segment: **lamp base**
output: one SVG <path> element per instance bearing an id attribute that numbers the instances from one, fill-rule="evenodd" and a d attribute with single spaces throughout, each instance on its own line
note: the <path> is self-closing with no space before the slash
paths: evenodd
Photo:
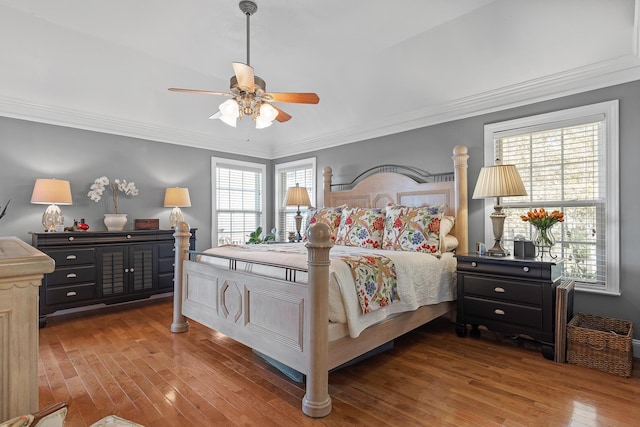
<path id="1" fill-rule="evenodd" d="M 494 207 L 494 212 L 490 216 L 492 223 L 494 238 L 495 243 L 493 247 L 487 250 L 487 255 L 491 256 L 500 257 L 504 257 L 509 255 L 504 249 L 501 242 L 503 234 L 504 227 L 504 223 L 507 215 L 502 212 L 502 206 L 497 203 Z"/>
<path id="2" fill-rule="evenodd" d="M 56 232 L 56 227 L 64 225 L 64 217 L 60 209 L 57 205 L 51 203 L 47 208 L 43 214 L 42 219 L 42 223 L 45 228 L 45 231 L 50 232 Z"/>
<path id="3" fill-rule="evenodd" d="M 171 228 L 175 228 L 178 223 L 184 220 L 184 218 L 180 208 L 178 207 L 174 207 L 171 212 L 169 219 L 170 224 Z"/>

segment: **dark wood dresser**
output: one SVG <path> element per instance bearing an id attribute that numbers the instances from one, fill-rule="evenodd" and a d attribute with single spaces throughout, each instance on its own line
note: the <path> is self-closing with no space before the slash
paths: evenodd
<path id="1" fill-rule="evenodd" d="M 543 260 L 533 258 L 495 257 L 472 254 L 457 255 L 457 313 L 456 332 L 458 336 L 463 337 L 467 334 L 467 323 L 477 332 L 478 325 L 483 325 L 491 330 L 510 335 L 523 335 L 541 342 L 543 355 L 548 359 L 554 360 L 556 289 L 561 279 L 562 261 L 549 259 Z"/>
<path id="2" fill-rule="evenodd" d="M 40 232 L 32 233 L 32 245 L 55 260 L 55 271 L 46 275 L 40 288 L 40 327 L 46 326 L 46 316 L 59 310 L 102 304 L 112 304 L 147 298 L 155 294 L 173 291 L 174 260 L 175 246 L 173 235 L 174 230 L 138 230 L 111 232 L 68 232 L 54 233 Z M 195 251 L 196 229 L 191 229 L 190 249 Z"/>

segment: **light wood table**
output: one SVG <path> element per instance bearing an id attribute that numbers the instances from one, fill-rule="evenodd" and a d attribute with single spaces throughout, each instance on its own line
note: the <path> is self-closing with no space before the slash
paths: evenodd
<path id="1" fill-rule="evenodd" d="M 54 272 L 54 260 L 16 237 L 0 237 L 0 422 L 21 415 L 38 411 L 38 293 L 44 274 Z"/>

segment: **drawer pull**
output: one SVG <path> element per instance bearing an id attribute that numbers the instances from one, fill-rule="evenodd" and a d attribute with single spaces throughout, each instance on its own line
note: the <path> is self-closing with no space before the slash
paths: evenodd
<path id="1" fill-rule="evenodd" d="M 129 272 L 129 269 L 127 268 L 126 267 L 124 271 L 126 272 L 124 273 L 127 273 Z"/>
<path id="2" fill-rule="evenodd" d="M 530 268 L 526 266 L 524 268 L 523 266 L 523 271 L 525 272 L 529 272 L 530 270 Z"/>
<path id="3" fill-rule="evenodd" d="M 495 287 L 494 290 L 495 292 L 500 293 L 505 293 L 505 289 L 501 287 Z"/>
<path id="4" fill-rule="evenodd" d="M 477 263 L 475 262 L 471 262 L 471 266 L 473 267 L 477 267 Z"/>
<path id="5" fill-rule="evenodd" d="M 70 291 L 68 292 L 67 292 L 66 296 L 69 297 L 77 296 L 77 293 L 74 291 Z"/>
<path id="6" fill-rule="evenodd" d="M 73 241 L 75 239 L 73 238 L 75 237 L 72 236 L 68 237 L 69 242 L 70 241 Z"/>
<path id="7" fill-rule="evenodd" d="M 127 239 L 131 239 L 133 237 L 129 234 L 127 235 L 126 236 Z"/>
<path id="8" fill-rule="evenodd" d="M 494 312 L 495 314 L 500 315 L 505 315 L 505 312 L 503 310 L 499 309 L 495 309 Z"/>
<path id="9" fill-rule="evenodd" d="M 134 268 L 131 268 L 130 271 L 132 274 L 134 272 Z"/>
<path id="10" fill-rule="evenodd" d="M 75 255 L 67 255 L 66 258 L 68 260 L 76 260 L 77 258 L 77 256 Z"/>
<path id="11" fill-rule="evenodd" d="M 77 276 L 77 274 L 75 273 L 70 273 L 65 276 L 68 278 L 76 278 Z"/>

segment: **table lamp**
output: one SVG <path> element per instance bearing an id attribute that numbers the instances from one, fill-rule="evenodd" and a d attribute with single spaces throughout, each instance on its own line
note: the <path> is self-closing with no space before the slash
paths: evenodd
<path id="1" fill-rule="evenodd" d="M 164 202 L 164 207 L 173 207 L 169 219 L 170 224 L 172 228 L 175 228 L 178 223 L 184 220 L 180 207 L 190 207 L 191 205 L 188 188 L 180 188 L 176 187 L 174 188 L 166 188 Z"/>
<path id="2" fill-rule="evenodd" d="M 492 224 L 495 243 L 493 247 L 486 252 L 491 256 L 504 256 L 508 255 L 505 251 L 501 243 L 503 235 L 506 214 L 502 212 L 502 207 L 500 203 L 500 198 L 510 196 L 526 196 L 527 192 L 515 165 L 501 165 L 498 160 L 496 165 L 483 167 L 480 172 L 472 198 L 474 199 L 496 197 L 496 203 L 494 206 L 494 211 L 490 216 Z"/>
<path id="3" fill-rule="evenodd" d="M 297 206 L 297 212 L 295 216 L 296 234 L 295 241 L 298 242 L 302 240 L 302 237 L 300 231 L 301 229 L 302 217 L 300 209 L 300 205 L 309 207 L 311 204 L 308 192 L 305 187 L 300 187 L 297 182 L 295 187 L 289 187 L 286 195 L 284 205 L 287 206 Z"/>
<path id="4" fill-rule="evenodd" d="M 42 219 L 42 223 L 46 231 L 51 232 L 56 231 L 56 226 L 64 226 L 64 217 L 60 209 L 57 205 L 72 205 L 72 197 L 70 187 L 70 182 L 66 180 L 46 179 L 37 179 L 34 185 L 31 199 L 31 203 L 36 204 L 47 204 L 49 205 L 43 214 Z"/>

